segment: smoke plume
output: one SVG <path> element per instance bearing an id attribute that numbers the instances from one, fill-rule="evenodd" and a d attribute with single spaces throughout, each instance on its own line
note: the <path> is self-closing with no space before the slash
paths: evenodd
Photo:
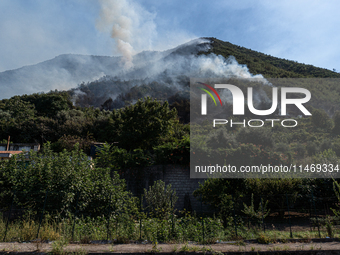
<path id="1" fill-rule="evenodd" d="M 77 88 L 88 94 L 85 96 L 75 94 L 74 101 L 81 106 L 86 106 L 90 104 L 96 107 L 102 106 L 109 99 L 113 103 L 107 102 L 107 109 L 121 108 L 128 104 L 132 103 L 139 98 L 146 96 L 167 100 L 170 102 L 176 97 L 178 99 L 189 99 L 189 84 L 190 78 L 255 78 L 258 83 L 269 85 L 268 81 L 260 74 L 254 75 L 249 72 L 247 66 L 239 64 L 233 56 L 227 58 L 209 52 L 213 46 L 210 39 L 199 38 L 178 46 L 178 47 L 164 51 L 145 51 L 135 55 L 132 60 L 133 68 L 126 70 L 115 68 L 113 73 L 98 80 L 87 84 L 83 87 Z M 261 100 L 257 100 L 257 96 L 262 100 L 270 100 L 264 97 L 265 93 L 254 91 L 255 103 Z M 232 95 L 227 93 L 220 96 L 229 102 Z M 91 96 L 91 103 L 87 100 Z M 207 54 L 199 54 L 204 52 Z"/>
<path id="2" fill-rule="evenodd" d="M 152 40 L 156 34 L 156 26 L 153 20 L 154 19 L 154 15 L 147 11 L 138 4 L 130 0 L 99 0 L 101 8 L 100 16 L 97 22 L 97 27 L 100 31 L 109 32 L 111 36 L 115 41 L 115 53 L 118 53 L 122 55 L 125 69 L 129 69 L 133 67 L 133 55 L 137 52 L 150 49 Z"/>

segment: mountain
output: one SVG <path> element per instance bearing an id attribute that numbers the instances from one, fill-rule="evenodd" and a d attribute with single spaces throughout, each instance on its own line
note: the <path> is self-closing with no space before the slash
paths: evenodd
<path id="1" fill-rule="evenodd" d="M 134 56 L 133 68 L 125 70 L 123 61 L 120 57 L 92 56 L 65 54 L 35 65 L 27 66 L 21 68 L 0 73 L 1 98 L 8 98 L 15 95 L 30 94 L 40 92 L 47 92 L 51 90 L 69 90 L 75 101 L 81 106 L 87 106 L 92 105 L 98 107 L 102 106 L 105 102 L 109 109 L 123 106 L 127 103 L 131 103 L 139 97 L 145 95 L 156 96 L 162 99 L 167 99 L 179 92 L 186 93 L 188 86 L 189 77 L 200 77 L 227 76 L 234 75 L 244 77 L 250 77 L 261 74 L 264 78 L 273 77 L 340 77 L 340 74 L 329 70 L 274 57 L 213 38 L 200 38 L 166 51 L 159 52 L 155 51 L 145 51 Z"/>
<path id="2" fill-rule="evenodd" d="M 163 100 L 168 100 L 170 104 L 183 101 L 188 100 L 189 96 L 189 77 L 229 77 L 233 76 L 247 78 L 253 77 L 262 78 L 323 78 L 327 77 L 340 78 L 340 74 L 329 70 L 274 57 L 212 38 L 201 38 L 179 46 L 174 49 L 160 53 L 154 53 L 145 52 L 138 55 L 135 62 L 134 68 L 126 70 L 119 75 L 114 77 L 110 76 L 91 82 L 81 84 L 78 88 L 70 90 L 77 105 L 82 106 L 92 106 L 99 107 L 110 110 L 123 107 L 134 102 L 139 98 L 149 96 Z"/>
<path id="3" fill-rule="evenodd" d="M 64 54 L 51 59 L 34 65 L 26 66 L 17 69 L 0 72 L 0 84 L 1 92 L 0 99 L 7 98 L 17 95 L 30 94 L 40 92 L 47 92 L 51 90 L 67 90 L 76 87 L 83 82 L 89 82 L 97 80 L 102 77 L 107 76 L 119 76 L 124 70 L 124 63 L 120 57 L 96 56 L 92 56 L 69 54 Z M 162 52 L 150 51 L 139 53 L 134 58 L 134 66 L 140 66 L 142 62 L 145 67 L 151 61 L 153 62 L 171 53 L 174 49 Z M 180 50 L 184 50 L 186 46 L 182 46 Z M 197 53 L 198 48 L 192 52 Z"/>
<path id="4" fill-rule="evenodd" d="M 226 57 L 231 55 L 235 57 L 240 64 L 243 64 L 248 66 L 250 72 L 254 74 L 261 74 L 267 78 L 328 78 L 340 78 L 340 73 L 337 73 L 324 68 L 316 67 L 312 65 L 308 65 L 294 61 L 278 58 L 255 51 L 226 42 L 224 42 L 215 38 L 211 38 L 213 47 L 212 46 L 211 52 Z"/>
<path id="5" fill-rule="evenodd" d="M 120 57 L 92 56 L 78 55 L 68 54 L 64 54 L 38 64 L 24 67 L 18 69 L 6 71 L 0 73 L 0 86 L 2 91 L 1 98 L 8 98 L 15 95 L 30 94 L 40 92 L 46 92 L 57 89 L 60 90 L 66 90 L 76 86 L 84 81 L 93 81 L 105 75 L 114 74 L 111 70 L 115 70 L 115 66 L 119 65 Z"/>
<path id="6" fill-rule="evenodd" d="M 260 107 L 267 107 L 272 95 L 272 88 L 268 82 L 271 77 L 285 77 L 296 78 L 319 77 L 323 80 L 313 79 L 314 85 L 306 78 L 296 86 L 308 88 L 312 96 L 309 107 L 319 109 L 319 116 L 323 116 L 328 130 L 329 116 L 336 116 L 335 112 L 340 110 L 340 89 L 338 79 L 324 79 L 324 77 L 340 78 L 340 74 L 329 70 L 273 57 L 254 51 L 212 38 L 200 38 L 166 51 L 145 51 L 134 56 L 132 69 L 125 69 L 123 59 L 116 57 L 70 55 L 62 55 L 50 60 L 38 64 L 0 73 L 1 96 L 12 98 L 0 100 L 0 139 L 6 139 L 10 135 L 14 142 L 44 142 L 48 141 L 57 142 L 62 136 L 65 141 L 69 139 L 66 135 L 74 136 L 74 140 L 81 139 L 90 140 L 92 133 L 96 141 L 116 141 L 116 134 L 113 127 L 115 112 L 101 111 L 99 109 L 110 110 L 122 108 L 135 102 L 139 99 L 149 96 L 163 101 L 167 100 L 171 108 L 176 108 L 181 122 L 186 123 L 190 122 L 190 103 L 189 98 L 190 78 L 243 77 L 243 78 L 256 77 L 261 84 L 254 89 L 254 99 L 261 102 L 265 99 Z M 220 94 L 223 101 L 229 103 L 227 95 Z M 14 97 L 13 94 L 34 93 L 34 94 Z M 290 116 L 298 116 L 299 112 L 292 112 Z M 49 90 L 53 91 L 49 93 L 36 93 Z M 279 82 L 286 82 L 284 78 Z M 314 118 L 317 122 L 321 118 Z M 301 135 L 306 137 L 307 132 Z M 287 85 L 283 83 L 278 87 Z"/>

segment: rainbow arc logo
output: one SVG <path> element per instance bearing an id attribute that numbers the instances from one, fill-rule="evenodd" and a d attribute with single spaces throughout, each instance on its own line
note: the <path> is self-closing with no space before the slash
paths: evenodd
<path id="1" fill-rule="evenodd" d="M 219 95 L 215 89 L 209 85 L 204 83 L 198 82 L 196 83 L 201 84 L 205 86 L 211 90 L 212 90 L 219 100 L 219 101 L 221 105 L 222 106 L 223 106 L 222 103 L 221 99 Z M 206 89 L 202 88 L 198 88 L 206 92 L 213 100 L 216 106 L 217 106 L 217 105 L 216 101 L 214 97 L 211 93 L 211 92 Z"/>
<path id="2" fill-rule="evenodd" d="M 216 107 L 217 105 L 217 103 L 212 93 L 208 90 L 204 88 L 203 88 L 200 87 L 198 88 L 205 92 L 208 93 L 206 94 L 202 94 L 201 97 L 202 102 L 201 107 L 201 113 L 202 115 L 206 115 L 207 113 L 207 99 L 207 94 L 209 95 L 213 100 L 215 104 Z M 221 105 L 222 107 L 223 105 L 221 99 L 219 95 L 215 89 L 211 86 L 207 84 L 200 82 L 196 82 L 199 84 L 203 85 L 207 88 L 211 90 L 217 97 Z"/>

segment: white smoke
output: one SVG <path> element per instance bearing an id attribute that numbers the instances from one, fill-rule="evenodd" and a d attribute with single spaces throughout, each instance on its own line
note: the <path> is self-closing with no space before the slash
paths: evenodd
<path id="1" fill-rule="evenodd" d="M 247 78 L 254 77 L 264 84 L 268 82 L 260 75 L 252 75 L 246 66 L 238 64 L 235 58 L 231 56 L 227 58 L 212 53 L 208 54 L 213 45 L 211 40 L 199 38 L 165 51 L 145 51 L 135 55 L 132 60 L 133 67 L 127 70 L 121 64 L 119 58 L 115 57 L 84 56 L 78 55 L 63 55 L 37 65 L 26 67 L 16 70 L 0 73 L 0 84 L 3 89 L 1 96 L 8 98 L 18 93 L 19 90 L 21 94 L 29 94 L 41 91 L 58 90 L 74 88 L 78 85 L 81 84 L 77 89 L 73 89 L 74 95 L 74 102 L 79 98 L 93 97 L 98 99 L 88 103 L 99 106 L 105 102 L 110 97 L 114 100 L 120 95 L 128 92 L 132 87 L 149 84 L 156 81 L 160 86 L 159 90 L 165 89 L 170 90 L 168 96 L 179 91 L 187 90 L 189 85 L 185 82 L 191 78 L 225 78 L 236 77 Z M 87 87 L 81 92 L 83 86 Z M 85 96 L 85 91 L 90 94 Z"/>
<path id="2" fill-rule="evenodd" d="M 188 92 L 189 88 L 189 78 L 201 78 L 205 79 L 226 78 L 238 78 L 247 79 L 252 78 L 252 80 L 265 85 L 270 85 L 266 79 L 260 74 L 254 75 L 250 72 L 246 65 L 240 65 L 232 55 L 227 58 L 209 52 L 212 48 L 212 40 L 199 38 L 174 48 L 163 52 L 149 51 L 140 53 L 134 56 L 133 61 L 134 67 L 128 70 L 115 69 L 115 74 L 110 76 L 106 76 L 98 83 L 88 84 L 91 89 L 91 95 L 94 95 L 100 103 L 93 106 L 99 106 L 105 102 L 110 97 L 117 102 L 118 107 L 123 107 L 125 103 L 124 98 L 119 97 L 129 92 L 131 88 L 143 85 L 152 86 L 151 84 L 159 84 L 152 90 L 160 92 L 153 95 L 154 97 L 167 94 L 167 98 L 179 92 L 184 92 L 185 97 L 189 96 Z M 269 100 L 263 92 L 254 90 L 254 101 L 257 102 L 257 96 L 261 99 Z M 231 95 L 227 93 L 220 95 L 230 102 Z M 105 90 L 101 84 L 113 84 L 110 86 L 105 86 Z M 142 95 L 147 97 L 147 94 Z"/>
<path id="3" fill-rule="evenodd" d="M 125 69 L 130 69 L 133 65 L 133 55 L 137 52 L 150 49 L 152 47 L 151 43 L 156 34 L 156 26 L 154 22 L 154 15 L 147 11 L 134 1 L 130 0 L 99 0 L 101 8 L 100 16 L 97 22 L 97 28 L 104 32 L 109 32 L 115 41 L 115 51 L 122 55 Z"/>
<path id="4" fill-rule="evenodd" d="M 159 75 L 165 75 L 169 78 L 184 75 L 188 77 L 203 78 L 229 78 L 233 77 L 244 78 L 255 78 L 266 85 L 267 81 L 261 74 L 254 75 L 250 73 L 246 65 L 240 65 L 233 56 L 226 58 L 222 56 L 211 53 L 198 55 L 199 52 L 208 52 L 211 48 L 211 41 L 206 39 L 196 39 L 194 40 L 170 50 L 163 52 L 146 52 L 136 55 L 134 59 L 134 68 L 122 74 L 121 78 L 126 80 L 133 79 L 147 79 L 150 81 L 159 79 Z"/>
<path id="5" fill-rule="evenodd" d="M 137 79 L 142 79 L 155 80 L 161 74 L 165 72 L 167 76 L 178 75 L 185 75 L 191 77 L 195 76 L 206 77 L 228 77 L 233 76 L 245 78 L 255 77 L 249 71 L 247 67 L 238 64 L 234 57 L 226 59 L 221 56 L 217 56 L 213 54 L 196 56 L 198 52 L 206 51 L 211 49 L 210 40 L 200 39 L 193 40 L 187 43 L 170 50 L 159 53 L 151 52 L 146 52 L 135 55 L 139 51 L 152 48 L 152 43 L 157 35 L 154 20 L 154 15 L 149 12 L 142 7 L 134 0 L 98 0 L 102 9 L 97 23 L 97 28 L 104 32 L 109 32 L 115 41 L 115 51 L 123 56 L 124 64 L 124 69 L 117 75 L 126 80 Z M 262 75 L 256 75 L 257 78 L 262 79 Z"/>

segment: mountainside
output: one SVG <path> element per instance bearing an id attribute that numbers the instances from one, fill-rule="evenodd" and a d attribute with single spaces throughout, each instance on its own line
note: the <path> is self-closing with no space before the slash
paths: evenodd
<path id="1" fill-rule="evenodd" d="M 211 52 L 226 57 L 231 55 L 235 57 L 240 64 L 244 64 L 248 67 L 250 72 L 254 74 L 261 74 L 267 78 L 283 78 L 287 77 L 292 78 L 310 78 L 314 77 L 323 78 L 340 78 L 340 74 L 327 69 L 323 68 L 316 67 L 312 65 L 308 65 L 294 61 L 279 58 L 268 55 L 232 44 L 228 42 L 224 42 L 215 38 L 211 38 L 213 47 L 211 48 Z"/>
<path id="2" fill-rule="evenodd" d="M 30 94 L 40 92 L 46 92 L 57 89 L 60 90 L 66 90 L 76 86 L 83 81 L 93 81 L 105 75 L 114 74 L 115 67 L 120 64 L 120 57 L 91 56 L 64 54 L 56 57 L 53 59 L 45 61 L 35 65 L 27 66 L 18 69 L 6 71 L 0 73 L 0 86 L 2 91 L 1 98 L 8 98 L 15 95 Z"/>
<path id="3" fill-rule="evenodd" d="M 162 145 L 168 143 L 177 145 L 182 138 L 188 135 L 189 127 L 183 123 L 190 123 L 189 78 L 230 77 L 256 77 L 261 84 L 254 88 L 254 101 L 266 100 L 257 109 L 267 109 L 272 97 L 272 88 L 268 82 L 273 77 L 340 77 L 340 74 L 327 70 L 276 58 L 211 38 L 200 38 L 163 52 L 149 51 L 135 55 L 133 68 L 126 70 L 121 58 L 68 55 L 63 55 L 37 65 L 1 73 L 3 86 L 5 76 L 11 83 L 13 91 L 24 86 L 32 88 L 31 80 L 35 77 L 35 82 L 45 83 L 54 89 L 60 89 L 54 79 L 57 75 L 49 76 L 55 70 L 59 70 L 59 76 L 66 78 L 65 85 L 72 87 L 69 77 L 85 81 L 76 87 L 65 91 L 54 91 L 47 93 L 37 93 L 0 100 L 0 140 L 7 139 L 9 135 L 12 142 L 52 142 L 56 151 L 71 147 L 76 143 L 80 143 L 83 148 L 87 148 L 91 141 L 121 142 L 128 147 L 132 148 L 131 138 L 141 136 L 140 130 L 148 130 L 150 123 L 158 123 L 166 115 L 157 113 L 157 108 L 166 110 L 177 124 L 172 126 L 171 134 L 155 139 Z M 299 127 L 290 132 L 273 128 L 270 132 L 275 132 L 276 142 L 296 147 L 295 143 L 300 144 L 315 140 L 315 148 L 327 148 L 321 144 L 337 136 L 340 131 L 340 89 L 338 79 L 326 79 L 304 79 L 295 86 L 308 88 L 313 96 L 308 106 L 313 114 L 312 118 L 300 118 L 300 112 L 289 111 L 290 116 L 299 118 Z M 163 105 L 150 99 L 144 99 L 137 104 L 130 105 L 147 96 L 169 102 Z M 227 107 L 230 102 L 227 96 L 221 92 L 221 97 Z M 280 80 L 278 87 L 287 85 L 285 78 Z M 335 149 L 340 156 L 340 138 Z M 172 108 L 176 108 L 180 124 L 177 123 L 177 117 Z M 245 117 L 252 119 L 253 115 L 245 112 Z M 135 112 L 130 110 L 139 105 L 142 105 Z M 20 77 L 14 77 L 14 74 L 25 74 Z M 219 134 L 211 138 L 219 140 Z M 120 109 L 114 112 L 104 110 Z M 99 80 L 92 77 L 100 75 Z M 42 85 L 38 91 L 44 90 Z M 137 117 L 132 119 L 130 114 Z M 134 131 L 139 134 L 131 135 Z M 95 80 L 86 82 L 90 78 Z M 226 111 L 227 118 L 230 112 Z M 244 134 L 240 133 L 240 139 Z"/>
<path id="4" fill-rule="evenodd" d="M 106 76 L 112 77 L 117 76 L 123 77 L 121 75 L 127 72 L 124 69 L 124 63 L 120 57 L 96 56 L 92 56 L 69 54 L 63 54 L 52 59 L 33 65 L 27 66 L 17 69 L 0 72 L 0 82 L 1 94 L 0 99 L 7 98 L 17 95 L 30 94 L 40 92 L 47 92 L 51 90 L 66 90 L 77 87 L 80 83 L 94 81 Z M 129 72 L 129 79 L 132 77 L 140 78 L 141 73 L 146 74 L 146 76 L 149 65 L 172 53 L 176 48 L 161 52 L 151 51 L 142 52 L 134 56 L 134 72 Z M 196 55 L 201 48 L 197 47 L 191 52 Z M 187 46 L 180 46 L 182 54 Z"/>
<path id="5" fill-rule="evenodd" d="M 212 38 L 202 38 L 179 46 L 172 50 L 159 54 L 157 59 L 147 53 L 139 55 L 139 60 L 143 60 L 143 57 L 148 56 L 148 63 L 141 61 L 136 64 L 134 68 L 123 72 L 119 75 L 114 77 L 110 76 L 91 82 L 84 83 L 76 89 L 72 89 L 71 93 L 77 105 L 82 106 L 93 106 L 111 110 L 115 108 L 120 108 L 135 102 L 138 98 L 149 96 L 160 99 L 168 100 L 170 104 L 176 101 L 188 100 L 189 96 L 189 77 L 199 77 L 203 78 L 212 77 L 239 77 L 248 78 L 252 77 L 265 78 L 310 78 L 314 77 L 322 78 L 327 77 L 340 78 L 340 74 L 329 70 L 274 57 Z"/>
<path id="6" fill-rule="evenodd" d="M 329 70 L 274 57 L 212 38 L 200 38 L 169 50 L 161 52 L 153 51 L 148 51 L 137 54 L 133 60 L 134 67 L 125 71 L 123 60 L 119 57 L 91 56 L 65 54 L 35 65 L 27 66 L 21 68 L 0 73 L 1 98 L 8 98 L 14 95 L 30 94 L 40 92 L 47 92 L 51 90 L 69 90 L 75 102 L 80 106 L 92 106 L 99 107 L 103 106 L 108 109 L 118 108 L 135 101 L 139 98 L 148 95 L 162 99 L 168 99 L 179 93 L 184 95 L 188 90 L 189 77 L 237 76 L 248 77 L 259 74 L 266 78 L 271 77 L 335 77 L 339 78 L 340 74 Z"/>

